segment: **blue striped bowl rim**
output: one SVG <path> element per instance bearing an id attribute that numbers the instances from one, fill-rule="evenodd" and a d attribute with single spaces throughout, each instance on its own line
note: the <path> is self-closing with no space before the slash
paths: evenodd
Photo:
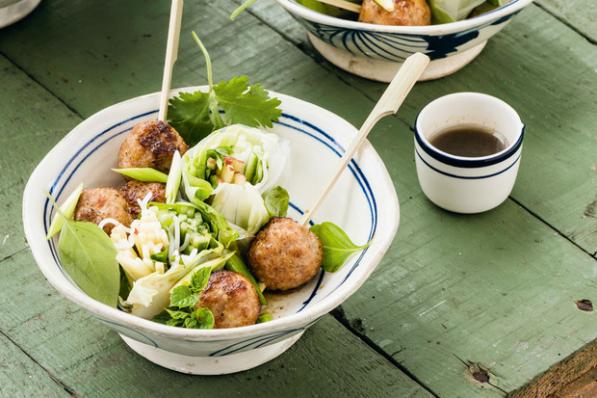
<path id="1" fill-rule="evenodd" d="M 202 330 L 190 330 L 169 327 L 127 314 L 94 301 L 77 290 L 74 284 L 65 285 L 44 271 L 49 265 L 36 244 L 32 246 L 34 257 L 48 278 L 61 293 L 90 311 L 102 321 L 136 331 L 145 331 L 181 340 L 199 342 L 203 339 L 210 342 L 223 341 L 268 332 L 294 329 L 301 324 L 308 324 L 333 309 L 325 299 L 335 292 L 331 291 L 320 299 L 314 308 L 304 315 L 290 314 L 268 323 L 232 329 Z M 51 186 L 51 192 L 60 198 L 66 185 L 80 165 L 110 138 L 106 139 L 102 136 L 135 118 L 154 114 L 157 110 L 152 110 L 114 124 L 86 141 L 83 147 L 78 148 L 58 174 Z M 338 157 L 342 156 L 344 149 L 330 134 L 314 124 L 285 112 L 279 123 L 294 124 L 293 129 L 318 141 Z M 358 183 L 360 189 L 368 204 L 371 223 L 369 237 L 373 236 L 377 229 L 377 201 L 370 184 L 358 163 L 352 159 L 348 169 Z M 387 249 L 397 228 L 399 214 L 396 210 L 396 219 L 392 227 L 391 236 L 384 232 L 383 237 L 383 245 L 370 260 L 373 266 L 368 266 L 366 273 L 361 276 L 358 283 L 351 284 L 346 291 L 331 302 L 334 306 L 340 303 L 363 283 Z M 104 114 L 113 116 L 121 111 L 116 107 L 135 100 L 142 104 L 150 99 L 157 98 L 157 92 L 117 104 L 97 113 L 88 119 L 101 118 Z M 28 211 L 37 206 L 25 196 L 23 210 L 25 229 L 27 236 L 40 234 L 32 231 L 37 227 L 30 225 Z M 298 106 L 310 107 L 339 119 L 338 123 L 348 123 L 330 112 L 307 102 L 272 92 L 272 94 L 298 102 Z M 34 185 L 42 174 L 44 159 L 33 174 L 24 192 L 40 191 Z M 344 278 L 333 290 L 340 289 L 359 266 L 366 252 L 362 252 Z M 40 209 L 43 213 L 43 227 L 47 230 L 51 216 L 49 201 L 45 200 Z M 53 241 L 49 243 L 48 249 L 53 257 L 54 266 L 61 268 Z M 381 180 L 375 184 L 392 184 L 386 170 Z M 305 302 L 299 312 L 305 309 L 318 292 L 315 290 Z M 96 148 L 85 154 L 85 149 L 95 144 Z M 79 161 L 74 170 L 68 171 L 77 159 Z M 115 136 L 126 133 L 127 129 L 116 132 Z M 196 89 L 201 87 L 180 89 L 183 90 Z M 379 158 L 375 151 L 371 148 L 375 157 Z M 76 133 L 72 131 L 65 139 Z M 87 121 L 83 121 L 75 130 Z M 395 194 L 394 201 L 398 205 Z"/>

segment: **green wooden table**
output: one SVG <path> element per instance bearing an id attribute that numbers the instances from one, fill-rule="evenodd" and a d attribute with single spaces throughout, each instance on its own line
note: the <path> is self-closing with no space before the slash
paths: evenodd
<path id="1" fill-rule="evenodd" d="M 159 89 L 169 8 L 167 0 L 45 0 L 29 18 L 0 32 L 0 199 L 0 268 L 0 396 L 31 396 L 323 396 L 377 397 L 424 396 L 460 397 L 555 396 L 578 393 L 597 397 L 597 321 L 595 313 L 578 309 L 577 299 L 597 300 L 597 3 L 593 0 L 540 0 L 523 11 L 505 30 L 490 41 L 478 60 L 449 78 L 417 85 L 397 117 L 385 119 L 373 132 L 370 139 L 386 163 L 400 196 L 402 223 L 393 246 L 370 280 L 347 302 L 309 330 L 291 350 L 270 363 L 248 372 L 222 377 L 191 377 L 163 369 L 133 354 L 115 334 L 56 293 L 38 271 L 23 236 L 21 221 L 21 195 L 27 178 L 41 157 L 79 121 L 110 104 Z M 203 62 L 190 38 L 189 30 L 197 30 L 210 50 L 218 79 L 245 73 L 270 88 L 319 104 L 359 126 L 385 86 L 354 77 L 329 65 L 308 45 L 303 29 L 271 0 L 263 0 L 232 24 L 227 17 L 239 1 L 187 0 L 179 60 L 175 69 L 174 87 L 205 83 Z M 416 181 L 410 127 L 419 108 L 439 95 L 466 90 L 486 92 L 504 99 L 517 109 L 528 127 L 519 179 L 511 198 L 494 211 L 474 216 L 457 216 L 436 208 L 425 199 Z"/>

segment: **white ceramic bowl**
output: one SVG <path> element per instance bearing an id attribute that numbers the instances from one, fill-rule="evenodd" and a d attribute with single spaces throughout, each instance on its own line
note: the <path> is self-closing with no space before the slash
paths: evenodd
<path id="1" fill-rule="evenodd" d="M 53 212 L 47 196 L 49 190 L 61 202 L 81 181 L 88 187 L 120 184 L 123 180 L 109 169 L 115 166 L 118 148 L 126 133 L 139 121 L 157 117 L 159 93 L 154 93 L 117 104 L 98 112 L 77 126 L 47 154 L 32 174 L 25 189 L 23 203 L 23 219 L 26 236 L 37 264 L 50 283 L 64 296 L 87 310 L 100 321 L 117 331 L 132 349 L 155 363 L 181 372 L 197 374 L 219 374 L 235 372 L 255 367 L 279 355 L 291 346 L 309 326 L 344 301 L 362 285 L 380 261 L 394 238 L 399 222 L 399 208 L 396 192 L 384 164 L 370 144 L 365 143 L 358 157 L 353 160 L 324 204 L 315 216 L 315 222 L 329 220 L 343 227 L 356 244 L 373 239 L 370 247 L 352 258 L 337 273 L 322 273 L 304 287 L 270 301 L 275 319 L 271 322 L 233 329 L 193 330 L 170 327 L 133 316 L 95 301 L 78 289 L 66 275 L 57 256 L 56 241 L 47 241 L 45 237 Z M 296 218 L 301 214 L 301 207 L 310 204 L 357 130 L 342 118 L 317 106 L 282 94 L 271 93 L 282 100 L 283 115 L 271 130 L 290 140 L 291 147 L 291 169 L 280 183 L 288 189 L 292 201 L 289 215 Z"/>
<path id="2" fill-rule="evenodd" d="M 0 28 L 2 28 L 12 24 L 18 21 L 26 16 L 34 10 L 39 4 L 42 0 L 0 0 Z"/>
<path id="3" fill-rule="evenodd" d="M 386 82 L 391 81 L 403 61 L 414 52 L 423 52 L 431 58 L 431 62 L 420 80 L 427 80 L 439 78 L 456 72 L 474 59 L 481 52 L 489 38 L 501 30 L 517 13 L 534 0 L 513 0 L 504 6 L 482 15 L 461 21 L 445 24 L 425 26 L 390 26 L 365 23 L 333 17 L 319 13 L 299 4 L 296 0 L 275 0 L 282 6 L 299 22 L 307 29 L 309 38 L 316 49 L 331 63 L 351 73 L 370 79 Z"/>
<path id="4" fill-rule="evenodd" d="M 419 114 L 415 123 L 415 158 L 418 180 L 423 191 L 430 200 L 444 209 L 460 213 L 478 213 L 493 209 L 507 199 L 515 183 L 521 159 L 524 134 L 524 125 L 516 111 L 504 101 L 486 94 L 465 92 L 447 95 L 430 102 Z M 440 150 L 430 143 L 430 139 L 438 132 L 459 125 L 476 125 L 498 133 L 506 140 L 507 146 L 501 151 L 492 155 L 481 157 L 465 157 L 453 155 Z"/>

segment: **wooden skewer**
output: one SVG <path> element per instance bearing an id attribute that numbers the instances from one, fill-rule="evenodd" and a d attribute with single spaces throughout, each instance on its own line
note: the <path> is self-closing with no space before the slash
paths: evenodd
<path id="1" fill-rule="evenodd" d="M 360 13 L 361 9 L 361 5 L 353 3 L 349 1 L 343 0 L 318 0 L 319 2 L 352 12 L 359 13 Z"/>
<path id="2" fill-rule="evenodd" d="M 415 53 L 406 59 L 393 79 L 363 124 L 357 136 L 343 155 L 337 168 L 331 179 L 324 188 L 319 196 L 305 213 L 300 223 L 303 225 L 307 225 L 313 214 L 319 207 L 338 180 L 344 170 L 359 148 L 366 138 L 369 133 L 379 120 L 386 116 L 395 114 L 414 85 L 426 68 L 430 60 L 427 56 L 421 53 Z"/>
<path id="3" fill-rule="evenodd" d="M 172 0 L 167 43 L 161 93 L 158 120 L 162 121 L 166 121 L 168 108 L 168 101 L 170 94 L 170 90 L 173 67 L 177 59 L 183 7 L 183 0 Z"/>

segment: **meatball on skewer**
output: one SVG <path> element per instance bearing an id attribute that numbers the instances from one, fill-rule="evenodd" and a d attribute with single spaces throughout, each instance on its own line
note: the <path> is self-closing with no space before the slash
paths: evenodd
<path id="1" fill-rule="evenodd" d="M 121 145 L 118 156 L 118 168 L 140 168 L 147 167 L 154 168 L 163 172 L 168 172 L 171 164 L 174 152 L 178 150 L 181 155 L 187 151 L 188 147 L 182 138 L 175 129 L 165 122 L 156 120 L 148 120 L 136 124 Z"/>
<path id="2" fill-rule="evenodd" d="M 260 302 L 254 287 L 251 282 L 241 275 L 234 272 L 224 270 L 215 272 L 211 275 L 207 286 L 201 295 L 196 308 L 204 307 L 210 309 L 214 316 L 215 323 L 214 328 L 228 328 L 252 325 L 256 323 L 260 312 Z"/>
<path id="3" fill-rule="evenodd" d="M 133 218 L 137 218 L 141 212 L 139 201 L 144 200 L 148 193 L 151 193 L 150 201 L 157 202 L 165 202 L 165 185 L 161 183 L 149 182 L 143 182 L 132 180 L 130 180 L 123 186 L 120 189 L 128 205 L 128 210 Z"/>
<path id="4" fill-rule="evenodd" d="M 74 218 L 78 221 L 88 221 L 99 225 L 102 220 L 108 218 L 112 218 L 128 227 L 132 220 L 131 215 L 129 214 L 127 202 L 118 189 L 107 187 L 103 188 L 92 188 L 83 190 L 76 207 Z M 109 223 L 104 226 L 104 231 L 109 234 L 114 226 Z"/>
<path id="5" fill-rule="evenodd" d="M 426 0 L 393 0 L 394 4 L 394 11 L 388 11 L 383 8 L 374 0 L 363 0 L 361 10 L 359 17 L 360 22 L 388 25 L 419 26 L 431 24 L 431 12 Z"/>
<path id="6" fill-rule="evenodd" d="M 323 258 L 323 247 L 318 237 L 306 227 L 289 218 L 272 218 L 257 235 L 250 245 L 248 256 L 249 264 L 252 270 L 259 280 L 266 284 L 268 289 L 277 290 L 286 290 L 298 287 L 306 283 L 316 276 L 320 269 Z"/>

